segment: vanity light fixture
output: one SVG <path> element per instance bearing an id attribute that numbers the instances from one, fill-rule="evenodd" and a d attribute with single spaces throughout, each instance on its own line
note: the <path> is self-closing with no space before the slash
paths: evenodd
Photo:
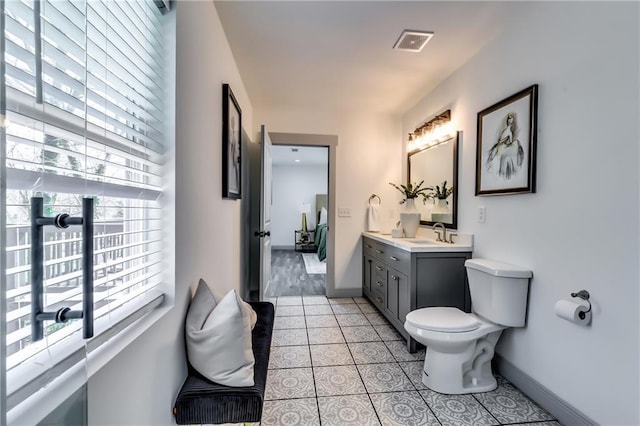
<path id="1" fill-rule="evenodd" d="M 451 110 L 447 110 L 432 119 L 417 127 L 413 132 L 409 134 L 407 151 L 411 152 L 431 146 L 435 146 L 452 138 L 456 134 L 451 123 Z"/>

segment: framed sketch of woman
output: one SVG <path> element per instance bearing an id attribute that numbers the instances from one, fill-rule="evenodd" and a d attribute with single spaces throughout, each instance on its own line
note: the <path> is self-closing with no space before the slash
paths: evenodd
<path id="1" fill-rule="evenodd" d="M 242 127 L 241 117 L 242 113 L 238 103 L 229 85 L 223 83 L 223 102 L 222 169 L 222 194 L 223 198 L 232 199 L 241 199 L 241 179 L 240 166 L 241 155 L 240 151 Z"/>
<path id="2" fill-rule="evenodd" d="M 478 138 L 476 156 L 476 195 L 501 195 L 519 193 L 535 193 L 537 100 L 538 85 L 534 85 L 501 101 L 478 113 Z"/>

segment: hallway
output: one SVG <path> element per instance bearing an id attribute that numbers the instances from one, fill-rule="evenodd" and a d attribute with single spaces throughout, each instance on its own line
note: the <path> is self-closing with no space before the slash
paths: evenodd
<path id="1" fill-rule="evenodd" d="M 272 249 L 271 282 L 264 297 L 325 295 L 325 274 L 308 274 L 305 269 L 302 253 L 291 250 Z"/>

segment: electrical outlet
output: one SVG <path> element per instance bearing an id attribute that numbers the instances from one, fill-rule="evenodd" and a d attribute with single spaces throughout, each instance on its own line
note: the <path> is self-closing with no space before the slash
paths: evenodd
<path id="1" fill-rule="evenodd" d="M 485 223 L 486 221 L 486 207 L 482 206 L 483 207 L 478 207 L 478 223 Z"/>
<path id="2" fill-rule="evenodd" d="M 342 208 L 338 208 L 338 217 L 351 217 L 351 212 L 350 208 L 344 207 Z"/>

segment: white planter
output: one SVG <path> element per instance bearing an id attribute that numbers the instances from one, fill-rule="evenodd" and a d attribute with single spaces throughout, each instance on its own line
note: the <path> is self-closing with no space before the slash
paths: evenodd
<path id="1" fill-rule="evenodd" d="M 434 205 L 432 209 L 432 215 L 433 213 L 440 214 L 445 214 L 449 213 L 449 208 L 447 200 L 435 198 L 434 201 Z"/>
<path id="2" fill-rule="evenodd" d="M 435 198 L 431 213 L 431 219 L 433 222 L 450 223 L 452 222 L 452 214 L 449 209 L 449 205 L 447 201 L 442 199 Z"/>
<path id="3" fill-rule="evenodd" d="M 406 238 L 413 238 L 416 234 L 420 224 L 420 219 L 421 215 L 419 211 L 415 208 L 415 199 L 406 199 L 405 204 L 405 211 L 400 214 L 400 219 L 404 234 Z"/>

